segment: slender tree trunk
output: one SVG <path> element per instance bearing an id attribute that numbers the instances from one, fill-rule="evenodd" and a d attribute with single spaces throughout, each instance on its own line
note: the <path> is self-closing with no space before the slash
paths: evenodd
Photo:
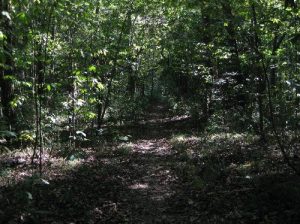
<path id="1" fill-rule="evenodd" d="M 97 128 L 100 129 L 101 129 L 102 119 L 102 109 L 103 111 L 102 99 L 98 99 L 99 103 L 98 101 L 97 108 Z"/>
<path id="2" fill-rule="evenodd" d="M 43 162 L 44 147 L 43 130 L 43 125 L 42 114 L 43 102 L 45 91 L 45 79 L 47 67 L 46 65 L 47 61 L 47 50 L 49 38 L 49 35 L 51 27 L 52 14 L 54 9 L 54 3 L 53 3 L 49 12 L 49 14 L 41 24 L 47 24 L 46 34 L 46 38 L 40 42 L 34 40 L 34 63 L 33 67 L 34 75 L 34 94 L 35 114 L 36 132 L 36 136 L 34 150 L 32 158 L 32 162 L 33 162 L 38 150 L 39 152 L 39 170 L 40 176 L 42 176 Z"/>
<path id="3" fill-rule="evenodd" d="M 273 89 L 276 85 L 278 81 L 277 72 L 277 62 L 276 60 L 277 52 L 286 36 L 288 35 L 285 33 L 281 35 L 277 34 L 279 26 L 279 24 L 276 29 L 274 31 L 274 36 L 272 50 L 272 56 L 273 58 L 271 62 L 270 73 L 270 84 Z M 297 5 L 295 1 L 293 0 L 285 0 L 285 8 L 292 7 L 290 8 L 296 9 L 297 7 Z"/>
<path id="4" fill-rule="evenodd" d="M 196 125 L 202 129 L 206 127 L 209 119 L 212 114 L 211 103 L 211 97 L 212 85 L 209 83 L 204 83 L 204 95 L 201 97 L 199 105 L 200 105 L 202 114 L 200 118 L 200 115 L 198 121 Z M 206 53 L 208 56 L 207 55 L 207 59 L 205 62 L 205 66 L 209 68 L 210 68 L 209 74 L 212 78 L 214 75 L 214 73 L 218 73 L 215 71 L 217 70 L 213 62 L 213 56 L 210 50 L 208 48 Z M 210 15 L 203 15 L 202 19 L 204 24 L 205 24 L 207 29 L 209 30 L 211 26 L 211 20 L 209 16 Z M 205 31 L 206 35 L 203 35 L 203 41 L 207 46 L 212 40 L 212 36 L 206 32 Z"/>
<path id="5" fill-rule="evenodd" d="M 264 125 L 264 119 L 263 104 L 263 98 L 261 93 L 258 93 L 258 102 L 259 118 L 259 132 L 261 136 L 261 139 L 264 140 L 265 140 Z"/>
<path id="6" fill-rule="evenodd" d="M 128 77 L 128 79 L 127 90 L 130 98 L 133 99 L 135 94 L 136 84 L 136 80 L 134 75 L 132 69 L 130 69 L 129 72 L 130 73 Z"/>
<path id="7" fill-rule="evenodd" d="M 270 83 L 272 87 L 275 87 L 277 82 L 277 65 L 276 61 L 277 51 L 281 45 L 281 44 L 284 39 L 286 35 L 284 34 L 281 36 L 279 37 L 276 33 L 275 36 L 273 40 L 272 54 L 272 58 L 273 58 L 271 62 L 270 73 Z"/>
<path id="8" fill-rule="evenodd" d="M 40 172 L 41 174 L 42 166 L 42 147 L 43 149 L 42 140 L 42 97 L 43 93 L 44 73 L 44 66 L 45 66 L 42 60 L 43 56 L 41 43 L 36 43 L 35 41 L 34 58 L 34 69 L 33 67 L 34 75 L 34 94 L 35 116 L 35 143 L 34 150 L 32 158 L 32 163 L 37 155 L 37 151 L 39 151 L 39 166 Z"/>
<path id="9" fill-rule="evenodd" d="M 76 100 L 77 96 L 76 91 L 76 77 L 72 74 L 73 68 L 73 56 L 71 52 L 70 55 L 69 62 L 70 64 L 69 68 L 71 72 L 69 88 L 69 97 L 71 102 L 69 112 L 69 137 L 70 137 L 69 141 L 69 145 L 72 150 L 75 150 L 75 146 L 76 126 Z M 72 42 L 72 38 L 70 34 L 69 39 L 70 37 L 70 43 Z"/>
<path id="10" fill-rule="evenodd" d="M 259 116 L 259 130 L 261 137 L 261 138 L 264 142 L 266 140 L 265 136 L 264 125 L 264 110 L 263 106 L 264 104 L 263 95 L 265 91 L 266 87 L 266 77 L 263 76 L 263 68 L 261 68 L 261 62 L 260 64 L 261 56 L 261 52 L 259 52 L 260 40 L 257 32 L 258 26 L 257 20 L 256 9 L 254 4 L 251 5 L 252 23 L 253 34 L 252 47 L 253 51 L 254 49 L 255 57 L 255 62 L 254 66 L 255 74 L 258 78 L 257 95 L 258 104 Z"/>
<path id="11" fill-rule="evenodd" d="M 259 40 L 258 35 L 255 28 L 254 28 L 255 32 L 255 44 L 256 42 L 255 49 L 256 53 L 258 56 L 262 69 L 262 75 L 265 82 L 264 84 L 265 84 L 267 91 L 267 97 L 270 116 L 270 121 L 272 129 L 273 134 L 275 138 L 281 152 L 284 160 L 287 164 L 293 171 L 299 175 L 300 175 L 300 172 L 298 168 L 291 161 L 289 157 L 288 153 L 286 149 L 286 145 L 283 140 L 280 136 L 278 132 L 278 129 L 275 118 L 273 101 L 271 84 L 269 79 L 266 65 L 264 55 L 260 52 L 259 47 Z M 256 9 L 254 4 L 252 4 L 251 7 L 252 10 L 253 22 L 256 29 L 257 26 Z"/>
<path id="12" fill-rule="evenodd" d="M 72 130 L 71 128 L 72 132 L 73 133 L 71 133 L 73 137 L 72 140 L 72 146 L 71 146 L 74 151 L 75 149 L 76 139 L 75 135 L 76 137 L 76 107 L 77 93 L 77 89 L 76 82 L 75 78 L 73 78 L 73 82 L 72 95 L 72 126 L 71 124 Z M 73 67 L 72 65 L 71 68 Z"/>
<path id="13" fill-rule="evenodd" d="M 0 62 L 4 65 L 0 67 L 0 79 L 1 97 L 1 101 L 3 109 L 3 113 L 5 117 L 10 128 L 15 125 L 15 112 L 13 108 L 11 103 L 14 97 L 14 87 L 12 81 L 11 76 L 13 76 L 13 70 L 14 64 L 12 56 L 13 41 L 12 34 L 12 21 L 8 17 L 3 14 L 0 14 L 0 25 L 3 26 L 2 32 L 6 36 L 6 40 L 2 40 L 2 44 L 4 55 L 4 61 Z M 11 11 L 11 6 L 9 0 L 0 0 L 0 12 L 4 11 L 10 13 Z"/>
<path id="14" fill-rule="evenodd" d="M 229 47 L 230 48 L 232 53 L 230 67 L 229 66 L 229 71 L 234 72 L 237 74 L 234 76 L 236 81 L 236 85 L 240 85 L 241 87 L 239 91 L 236 94 L 237 105 L 242 107 L 243 109 L 244 110 L 240 110 L 242 117 L 245 113 L 246 107 L 247 102 L 246 95 L 244 92 L 244 90 L 246 82 L 246 78 L 245 74 L 243 74 L 241 66 L 240 55 L 238 46 L 238 42 L 236 29 L 234 21 L 235 20 L 230 3 L 226 1 L 227 2 L 221 2 L 223 12 L 228 22 L 227 23 L 226 27 L 225 27 L 228 34 L 227 38 Z"/>
<path id="15" fill-rule="evenodd" d="M 103 104 L 102 107 L 102 112 L 99 120 L 99 117 L 98 119 L 98 128 L 100 128 L 102 126 L 104 118 L 105 115 L 108 107 L 109 107 L 111 94 L 112 94 L 112 89 L 113 81 L 117 72 L 117 57 L 119 53 L 120 49 L 121 42 L 125 33 L 125 30 L 128 19 L 131 19 L 132 1 L 128 13 L 127 11 L 127 15 L 123 22 L 122 28 L 119 34 L 117 42 L 117 48 L 115 54 L 113 58 L 113 66 L 110 73 L 110 78 L 108 81 L 107 88 L 107 92 L 104 98 Z"/>

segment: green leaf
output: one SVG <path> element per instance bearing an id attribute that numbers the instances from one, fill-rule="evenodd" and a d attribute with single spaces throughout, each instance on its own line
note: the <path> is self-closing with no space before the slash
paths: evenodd
<path id="1" fill-rule="evenodd" d="M 104 88 L 104 85 L 100 82 L 97 83 L 97 88 L 100 90 L 104 90 L 105 86 Z"/>
<path id="2" fill-rule="evenodd" d="M 14 99 L 14 100 L 10 102 L 10 104 L 12 108 L 16 108 L 18 105 L 18 103 L 16 99 Z"/>
<path id="3" fill-rule="evenodd" d="M 31 86 L 32 88 L 32 83 L 28 82 L 22 82 L 23 85 L 30 88 Z"/>
<path id="4" fill-rule="evenodd" d="M 7 38 L 6 37 L 3 33 L 4 32 L 0 31 L 0 41 L 2 41 Z"/>
<path id="5" fill-rule="evenodd" d="M 17 17 L 22 23 L 27 24 L 28 23 L 28 19 L 25 13 L 24 12 L 20 12 L 22 13 L 17 14 Z"/>
<path id="6" fill-rule="evenodd" d="M 4 78 L 5 80 L 9 80 L 13 81 L 17 79 L 12 75 L 5 75 Z"/>
<path id="7" fill-rule="evenodd" d="M 97 114 L 92 112 L 86 112 L 85 115 L 87 118 L 92 119 L 96 118 L 97 116 Z"/>
<path id="8" fill-rule="evenodd" d="M 272 18 L 271 21 L 276 24 L 279 24 L 281 22 L 280 19 L 276 18 Z"/>
<path id="9" fill-rule="evenodd" d="M 26 130 L 24 131 L 22 131 L 19 138 L 20 140 L 25 141 L 33 142 L 34 140 L 34 136 L 30 131 Z"/>
<path id="10" fill-rule="evenodd" d="M 97 68 L 93 65 L 89 67 L 88 70 L 90 72 L 96 72 Z"/>
<path id="11" fill-rule="evenodd" d="M 46 87 L 49 92 L 50 92 L 52 88 L 51 85 L 48 84 Z"/>
<path id="12" fill-rule="evenodd" d="M 73 73 L 77 76 L 80 76 L 81 75 L 81 71 L 78 70 Z"/>

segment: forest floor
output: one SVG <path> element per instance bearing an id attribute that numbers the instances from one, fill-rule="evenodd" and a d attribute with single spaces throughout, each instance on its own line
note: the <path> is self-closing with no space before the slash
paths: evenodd
<path id="1" fill-rule="evenodd" d="M 53 224 L 68 223 L 207 223 L 300 223 L 300 178 L 292 174 L 283 162 L 279 152 L 275 146 L 263 146 L 254 135 L 239 133 L 228 133 L 200 134 L 191 128 L 191 122 L 187 116 L 168 118 L 164 107 L 157 105 L 149 111 L 149 119 L 141 122 L 137 125 L 119 130 L 120 136 L 125 136 L 116 141 L 99 146 L 78 149 L 81 154 L 81 158 L 74 156 L 67 161 L 59 157 L 48 158 L 45 162 L 43 179 L 33 174 L 33 168 L 29 164 L 29 157 L 23 152 L 16 152 L 12 155 L 21 161 L 14 164 L 8 162 L 12 154 L 0 157 L 0 223 L 49 223 Z"/>

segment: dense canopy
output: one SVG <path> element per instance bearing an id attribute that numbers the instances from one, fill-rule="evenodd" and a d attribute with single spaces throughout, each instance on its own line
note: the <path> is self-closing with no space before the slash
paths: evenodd
<path id="1" fill-rule="evenodd" d="M 296 0 L 54 0 L 0 0 L 0 201 L 7 201 L 0 206 L 0 223 L 232 223 L 291 223 L 299 223 L 300 185 L 297 177 L 300 173 L 299 134 L 300 112 L 300 3 Z M 151 192 L 149 179 L 134 179 L 134 164 L 146 173 L 156 172 L 155 164 L 161 164 L 167 173 L 151 176 L 154 186 L 160 178 L 166 178 L 165 186 Z M 149 195 L 161 199 L 154 202 L 144 196 L 129 199 L 122 196 L 110 196 L 122 194 L 126 184 L 131 190 L 142 189 Z M 250 201 L 248 205 L 224 205 L 235 198 L 240 203 L 248 200 L 247 195 L 258 195 L 269 188 L 269 193 Z M 87 177 L 86 182 L 80 178 L 82 185 L 89 186 L 88 190 L 76 188 L 77 174 Z M 70 200 L 88 196 L 80 207 L 72 206 Z M 276 192 L 283 192 L 294 202 L 284 204 Z M 136 210 L 127 204 L 128 200 L 138 208 L 144 203 L 149 212 Z M 93 186 L 110 185 L 102 191 Z M 112 177 L 123 179 L 127 184 L 117 182 Z M 115 158 L 127 164 L 117 163 L 111 167 Z M 47 200 L 52 197 L 56 199 L 47 206 Z M 177 179 L 175 190 L 169 186 Z M 167 194 L 173 195 L 167 205 Z M 68 176 L 75 179 L 63 182 Z M 99 196 L 92 188 L 104 194 Z M 161 214 L 159 218 L 150 212 Z M 282 205 L 273 205 L 272 200 Z M 58 207 L 61 202 L 65 210 Z M 62 171 L 63 177 L 56 177 Z"/>

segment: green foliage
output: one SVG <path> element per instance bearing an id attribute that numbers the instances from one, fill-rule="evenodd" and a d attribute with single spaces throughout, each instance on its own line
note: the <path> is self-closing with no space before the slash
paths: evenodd
<path id="1" fill-rule="evenodd" d="M 28 130 L 25 130 L 21 131 L 21 132 L 19 136 L 19 140 L 27 142 L 30 142 L 32 143 L 36 140 L 34 140 L 35 138 L 34 133 L 32 131 Z"/>
<path id="2" fill-rule="evenodd" d="M 1 13 L 0 48 L 0 65 L 4 72 L 0 78 L 2 83 L 6 82 L 10 88 L 2 87 L 1 104 L 4 114 L 5 126 L 0 130 L 12 130 L 20 134 L 18 139 L 24 142 L 33 142 L 38 139 L 35 135 L 39 132 L 43 135 L 41 139 L 50 149 L 52 143 L 59 144 L 62 139 L 70 148 L 89 139 L 89 133 L 81 130 L 101 128 L 104 124 L 113 125 L 133 124 L 147 116 L 147 110 L 152 102 L 164 99 L 171 108 L 173 114 L 191 116 L 194 125 L 197 129 L 212 132 L 231 129 L 238 131 L 246 130 L 263 136 L 272 132 L 272 119 L 282 132 L 298 135 L 300 82 L 298 57 L 299 53 L 299 11 L 297 7 L 287 5 L 278 1 L 194 1 L 82 1 L 64 1 L 13 1 Z M 112 139 L 118 140 L 118 134 L 112 134 Z M 65 137 L 61 138 L 63 132 L 67 133 Z"/>
<path id="3" fill-rule="evenodd" d="M 289 214 L 299 200 L 299 186 L 292 183 L 274 184 L 271 180 L 266 190 L 253 191 L 258 179 L 279 172 L 273 163 L 281 165 L 278 146 L 285 157 L 297 165 L 300 116 L 300 79 L 299 72 L 300 38 L 299 1 L 262 0 L 258 1 L 192 0 L 95 0 L 11 1 L 5 0 L 1 2 L 0 21 L 0 155 L 0 179 L 10 186 L 2 192 L 11 191 L 17 195 L 7 195 L 0 193 L 0 223 L 56 223 L 56 214 L 60 222 L 77 223 L 76 215 L 80 216 L 79 222 L 100 223 L 85 217 L 99 218 L 101 223 L 114 223 L 141 222 L 129 212 L 119 212 L 132 198 L 120 201 L 109 198 L 115 188 L 130 197 L 139 190 L 139 200 L 155 202 L 151 194 L 159 192 L 165 194 L 160 200 L 180 209 L 180 214 L 187 211 L 195 214 L 183 216 L 184 221 L 162 216 L 148 222 L 209 223 L 231 222 L 236 223 L 280 223 L 284 218 L 276 220 L 276 215 L 267 213 L 265 203 L 257 194 L 262 194 L 264 199 L 271 197 L 280 202 L 287 198 L 288 202 L 275 203 L 280 214 Z M 53 160 L 61 160 L 67 170 L 76 167 L 70 174 L 72 178 L 59 178 L 52 172 L 57 166 Z M 23 155 L 27 163 L 20 163 L 17 156 L 11 160 L 4 157 L 12 153 L 10 148 L 25 148 L 29 148 L 31 155 Z M 26 171 L 27 167 L 40 169 L 40 173 L 28 178 Z M 141 181 L 150 182 L 137 185 L 138 189 L 129 189 L 128 183 Z M 257 147 L 258 140 L 271 144 L 277 140 L 277 145 Z M 189 136 L 185 132 L 202 133 L 203 137 Z M 110 217 L 110 213 L 120 215 L 121 219 L 116 221 Z M 10 222 L 1 219 L 1 215 L 16 218 Z M 79 201 L 85 205 L 80 206 L 73 209 L 74 201 Z M 145 134 L 152 139 L 134 140 Z M 217 219 L 210 210 L 225 216 Z M 5 215 L 6 206 L 16 206 Z M 238 210 L 244 203 L 248 206 L 245 211 Z M 157 114 L 152 111 L 153 104 L 159 108 Z M 47 213 L 58 205 L 59 209 L 53 213 Z M 285 166 L 280 172 L 291 173 Z M 240 195 L 240 200 L 232 200 L 236 194 Z M 58 166 L 58 177 L 64 168 Z M 154 213 L 166 211 L 158 207 Z M 105 203 L 113 203 L 115 207 L 109 207 Z M 110 192 L 101 192 L 106 186 Z M 176 200 L 183 193 L 183 200 Z M 44 207 L 47 211 L 41 211 L 39 206 Z M 20 177 L 13 176 L 20 171 Z M 255 215 L 251 214 L 252 205 Z"/>

